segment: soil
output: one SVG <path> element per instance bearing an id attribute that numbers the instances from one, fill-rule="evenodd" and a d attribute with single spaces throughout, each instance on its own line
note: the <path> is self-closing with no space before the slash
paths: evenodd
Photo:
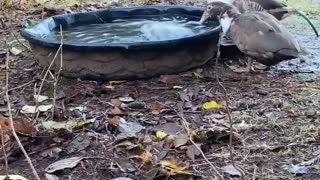
<path id="1" fill-rule="evenodd" d="M 203 131 L 206 135 L 194 140 L 201 148 L 206 157 L 226 179 L 240 179 L 238 171 L 223 171 L 224 167 L 232 164 L 232 158 L 244 175 L 244 179 L 320 179 L 319 161 L 320 157 L 320 73 L 319 69 L 320 59 L 320 45 L 312 30 L 303 19 L 293 17 L 284 21 L 285 26 L 301 41 L 302 45 L 311 53 L 307 62 L 296 60 L 282 63 L 270 71 L 260 71 L 253 73 L 235 73 L 224 62 L 215 67 L 213 62 L 199 68 L 181 74 L 149 79 L 124 82 L 106 82 L 86 81 L 61 77 L 56 89 L 60 98 L 56 102 L 56 109 L 53 120 L 58 121 L 77 121 L 85 119 L 92 119 L 92 123 L 69 132 L 65 130 L 45 130 L 41 123 L 51 119 L 51 112 L 40 113 L 37 118 L 19 113 L 23 106 L 35 104 L 33 97 L 34 92 L 39 89 L 41 82 L 44 82 L 41 94 L 53 98 L 53 80 L 50 75 L 43 81 L 44 71 L 37 64 L 32 54 L 26 50 L 18 55 L 10 54 L 10 66 L 9 89 L 14 88 L 10 93 L 10 102 L 12 106 L 15 121 L 32 119 L 35 126 L 39 128 L 39 133 L 34 137 L 19 135 L 33 163 L 41 178 L 45 179 L 45 169 L 55 161 L 72 157 L 81 157 L 85 158 L 75 167 L 52 173 L 61 179 L 110 179 L 120 177 L 128 177 L 132 179 L 195 179 L 200 175 L 205 180 L 217 175 L 203 156 L 199 155 L 193 161 L 191 155 L 186 154 L 187 149 L 194 146 L 190 141 L 177 148 L 168 141 L 155 136 L 155 131 L 173 135 L 178 132 L 185 132 L 186 125 L 184 119 L 189 123 L 189 128 L 195 131 Z M 41 11 L 35 11 L 11 9 L 4 9 L 0 14 L 5 25 L 0 31 L 1 43 L 5 40 L 12 46 L 23 49 L 19 43 L 14 44 L 12 33 L 21 30 L 23 22 L 27 19 L 38 22 L 41 17 Z M 18 174 L 30 179 L 35 179 L 25 158 L 12 138 L 10 142 L 12 146 L 9 152 L 9 174 Z M 216 110 L 206 111 L 201 108 L 204 102 L 215 101 L 226 106 L 224 91 L 215 78 L 216 72 L 227 92 L 235 136 L 233 148 L 233 156 L 231 156 L 228 141 L 230 126 L 227 110 Z M 146 128 L 132 137 L 120 138 L 118 124 L 110 123 L 119 116 L 129 122 L 136 122 Z M 194 175 L 179 173 L 153 173 L 164 167 L 157 167 L 164 160 L 176 160 L 189 164 L 186 169 Z M 5 55 L 0 55 L 0 114 L 8 118 L 5 96 Z M 143 104 L 143 108 L 130 108 L 121 104 L 121 113 L 115 111 L 113 106 L 119 103 L 117 98 L 131 96 L 135 101 Z M 132 157 L 141 157 L 141 152 L 149 152 L 155 160 L 145 162 Z M 86 111 L 72 111 L 68 108 L 86 106 Z M 313 20 L 319 29 L 320 15 L 313 15 Z M 1 163 L 0 174 L 5 174 L 5 167 Z M 120 140 L 126 143 L 119 147 Z M 43 103 L 52 104 L 50 99 Z M 3 43 L 0 50 L 5 48 Z"/>

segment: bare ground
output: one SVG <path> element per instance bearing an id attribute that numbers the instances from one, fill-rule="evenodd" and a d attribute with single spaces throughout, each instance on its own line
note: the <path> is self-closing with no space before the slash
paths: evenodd
<path id="1" fill-rule="evenodd" d="M 233 177 L 223 171 L 223 167 L 231 164 L 227 134 L 216 129 L 228 129 L 229 125 L 226 110 L 205 111 L 200 108 L 203 103 L 213 100 L 225 105 L 224 93 L 215 79 L 214 67 L 210 64 L 201 68 L 178 75 L 172 85 L 183 87 L 178 89 L 159 81 L 159 78 L 127 82 L 110 86 L 109 82 L 93 82 L 62 78 L 58 85 L 62 99 L 57 101 L 57 110 L 54 117 L 55 121 L 67 120 L 72 121 L 82 119 L 84 114 L 87 119 L 95 118 L 95 122 L 72 132 L 42 130 L 41 122 L 50 119 L 51 115 L 47 112 L 40 115 L 36 124 L 40 129 L 40 133 L 34 137 L 20 136 L 39 174 L 44 177 L 46 167 L 58 160 L 70 157 L 86 157 L 74 168 L 53 173 L 62 179 L 110 179 L 118 177 L 128 177 L 135 179 L 196 179 L 196 176 L 182 175 L 167 177 L 171 173 L 163 172 L 164 167 L 155 167 L 166 159 L 172 159 L 189 163 L 187 170 L 208 180 L 215 174 L 201 155 L 196 155 L 195 161 L 185 152 L 193 144 L 188 142 L 177 148 L 168 141 L 157 138 L 154 133 L 159 131 L 174 134 L 185 129 L 181 119 L 177 112 L 182 113 L 194 131 L 204 129 L 205 135 L 195 141 L 200 144 L 203 151 L 211 163 L 216 166 L 225 179 L 241 179 L 237 176 Z M 221 81 L 226 88 L 230 103 L 231 114 L 235 131 L 239 134 L 234 145 L 234 160 L 245 175 L 244 179 L 314 179 L 320 179 L 319 168 L 320 144 L 319 128 L 320 122 L 320 81 L 318 68 L 320 55 L 319 45 L 311 29 L 301 19 L 291 18 L 283 23 L 301 40 L 303 45 L 311 51 L 310 62 L 302 63 L 298 60 L 289 63 L 285 62 L 278 67 L 269 72 L 245 73 L 235 73 L 221 63 L 218 68 Z M 31 81 L 30 85 L 11 91 L 10 98 L 14 111 L 14 120 L 28 118 L 18 112 L 26 104 L 33 105 L 34 88 L 38 88 L 42 78 L 42 69 L 37 66 L 30 52 L 25 51 L 17 56 L 11 55 L 10 78 L 10 89 Z M 139 102 L 144 102 L 147 106 L 139 110 L 121 106 L 122 116 L 125 120 L 141 124 L 145 129 L 134 137 L 120 138 L 125 144 L 117 147 L 119 137 L 110 125 L 110 119 L 116 118 L 111 105 L 116 103 L 115 98 L 129 96 Z M 0 39 L 8 39 L 10 32 L 20 31 L 22 22 L 26 19 L 38 19 L 40 14 L 10 9 L 2 11 L 1 15 L 7 24 L 10 20 L 14 23 L 0 30 Z M 14 146 L 10 151 L 9 164 L 9 174 L 17 174 L 34 179 L 27 163 L 18 148 Z M 0 56 L 0 87 L 5 90 L 4 56 Z M 42 94 L 52 97 L 52 81 L 49 77 L 44 84 Z M 142 161 L 131 157 L 140 155 L 147 151 L 152 155 L 151 162 L 147 161 L 141 168 Z M 5 96 L 0 93 L 0 114 L 7 116 Z M 67 108 L 85 106 L 88 110 L 78 113 L 72 112 Z M 154 106 L 159 106 L 162 112 L 152 113 Z M 0 167 L 0 174 L 5 174 L 3 163 Z M 289 172 L 290 170 L 304 174 L 300 176 Z M 319 17 L 315 16 L 315 21 L 319 22 Z M 192 98 L 186 101 L 186 95 Z"/>

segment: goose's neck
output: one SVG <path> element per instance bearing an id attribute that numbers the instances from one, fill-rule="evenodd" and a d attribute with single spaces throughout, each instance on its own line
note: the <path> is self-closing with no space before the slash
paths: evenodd
<path id="1" fill-rule="evenodd" d="M 241 14 L 235 7 L 231 7 L 221 16 L 220 21 L 220 23 L 222 27 L 223 33 L 225 34 L 229 29 L 234 19 L 238 18 Z"/>
<path id="2" fill-rule="evenodd" d="M 220 24 L 222 28 L 223 33 L 226 34 L 227 32 L 230 28 L 232 22 L 234 18 L 229 16 L 227 12 L 223 14 L 220 20 Z"/>

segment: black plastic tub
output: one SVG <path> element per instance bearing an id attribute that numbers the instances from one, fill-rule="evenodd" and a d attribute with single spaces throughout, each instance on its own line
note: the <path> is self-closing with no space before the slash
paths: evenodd
<path id="1" fill-rule="evenodd" d="M 60 74 L 73 78 L 113 80 L 123 80 L 148 78 L 164 74 L 172 74 L 182 72 L 205 64 L 210 58 L 216 54 L 220 28 L 216 22 L 210 22 L 216 27 L 206 32 L 193 36 L 173 40 L 133 43 L 113 43 L 102 45 L 98 45 L 82 43 L 63 43 L 63 69 Z M 202 8 L 186 6 L 140 6 L 142 7 L 118 8 L 90 12 L 61 15 L 51 17 L 45 20 L 31 28 L 27 28 L 21 32 L 22 36 L 29 41 L 30 45 L 35 56 L 40 65 L 44 67 L 49 65 L 53 59 L 56 51 L 60 45 L 60 40 L 50 36 L 51 31 L 58 29 L 61 25 L 63 29 L 74 26 L 90 24 L 109 23 L 117 19 L 164 17 L 171 17 L 182 16 L 194 20 L 200 20 L 203 11 Z M 52 69 L 57 71 L 60 67 L 60 55 L 53 64 Z"/>

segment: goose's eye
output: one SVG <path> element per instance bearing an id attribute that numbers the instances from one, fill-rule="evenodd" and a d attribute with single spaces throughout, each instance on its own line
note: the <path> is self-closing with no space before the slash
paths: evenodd
<path id="1" fill-rule="evenodd" d="M 212 5 L 208 5 L 207 7 L 207 11 L 209 11 L 213 8 Z"/>

